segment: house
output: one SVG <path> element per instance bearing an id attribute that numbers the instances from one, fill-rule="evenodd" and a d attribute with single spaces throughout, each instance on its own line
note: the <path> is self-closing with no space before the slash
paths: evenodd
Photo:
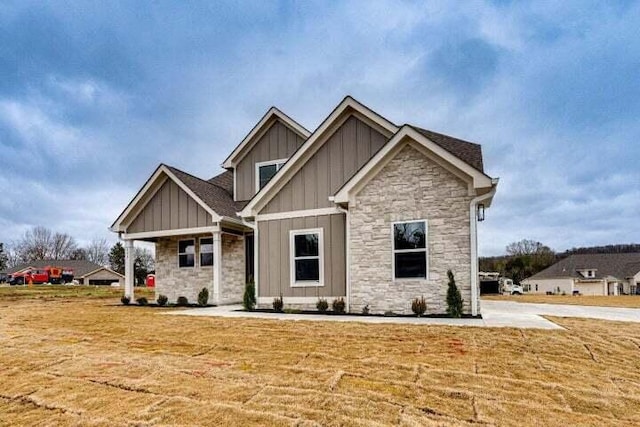
<path id="1" fill-rule="evenodd" d="M 270 307 L 275 297 L 282 297 L 286 307 L 314 307 L 318 299 L 344 298 L 349 312 L 360 312 L 367 305 L 371 312 L 408 313 L 413 299 L 424 295 L 432 314 L 446 311 L 447 270 L 452 269 L 462 294 L 465 313 L 479 314 L 476 229 L 478 217 L 491 203 L 498 182 L 484 173 L 481 146 L 414 126 L 395 124 L 347 95 L 312 133 L 275 107 L 269 110 L 223 162 L 224 172 L 206 181 L 161 163 L 110 228 L 125 242 L 126 294 L 133 297 L 133 241 L 140 240 L 156 243 L 156 293 L 166 295 L 171 302 L 183 295 L 193 302 L 201 288 L 209 288 L 211 304 L 224 304 L 241 302 L 246 281 L 255 278 L 258 307 Z"/>
<path id="2" fill-rule="evenodd" d="M 122 287 L 124 284 L 124 276 L 108 268 L 92 262 L 84 260 L 38 260 L 18 265 L 8 270 L 9 275 L 29 269 L 40 269 L 49 266 L 57 266 L 65 268 L 73 269 L 74 273 L 74 279 L 81 284 L 92 285 L 109 285 L 117 281 Z"/>
<path id="3" fill-rule="evenodd" d="M 571 294 L 578 292 L 583 295 L 606 295 L 637 294 L 637 285 L 640 281 L 640 253 L 612 253 L 610 254 L 581 254 L 571 255 L 563 259 L 544 270 L 523 281 L 523 285 L 528 292 L 545 294 L 549 292 Z"/>

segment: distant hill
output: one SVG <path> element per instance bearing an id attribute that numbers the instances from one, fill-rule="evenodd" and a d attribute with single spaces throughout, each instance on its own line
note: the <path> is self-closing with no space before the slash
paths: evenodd
<path id="1" fill-rule="evenodd" d="M 560 258 L 568 257 L 567 256 L 575 254 L 591 254 L 614 253 L 636 253 L 640 252 L 640 244 L 617 244 L 615 245 L 598 246 L 590 247 L 585 247 L 573 248 L 557 254 Z"/>

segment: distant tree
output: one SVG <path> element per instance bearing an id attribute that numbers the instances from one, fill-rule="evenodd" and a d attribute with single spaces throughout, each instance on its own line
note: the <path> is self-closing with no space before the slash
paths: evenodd
<path id="1" fill-rule="evenodd" d="M 147 274 L 155 270 L 155 262 L 153 256 L 149 250 L 142 248 L 135 248 L 134 255 L 135 256 L 134 263 L 134 275 L 136 279 L 136 283 L 140 285 L 144 284 Z"/>
<path id="2" fill-rule="evenodd" d="M 68 259 L 77 247 L 74 238 L 65 233 L 54 233 L 48 228 L 41 226 L 34 226 L 31 230 L 27 230 L 19 241 L 15 245 L 16 256 L 20 262 L 28 262 L 38 260 L 52 259 L 56 260 L 61 259 Z"/>
<path id="3" fill-rule="evenodd" d="M 0 242 L 0 271 L 4 271 L 7 267 L 9 258 L 4 248 L 4 243 Z"/>
<path id="4" fill-rule="evenodd" d="M 125 251 L 124 247 L 121 242 L 117 242 L 111 249 L 108 255 L 109 263 L 111 269 L 121 274 L 125 274 Z"/>
<path id="5" fill-rule="evenodd" d="M 51 242 L 50 258 L 56 260 L 64 259 L 68 259 L 71 255 L 77 248 L 77 245 L 73 237 L 65 233 L 54 233 Z"/>
<path id="6" fill-rule="evenodd" d="M 87 254 L 85 249 L 81 248 L 76 248 L 71 254 L 69 258 L 69 259 L 74 260 L 87 260 Z"/>
<path id="7" fill-rule="evenodd" d="M 94 238 L 84 249 L 86 256 L 87 260 L 103 266 L 106 266 L 109 262 L 109 246 L 106 239 L 102 238 Z"/>

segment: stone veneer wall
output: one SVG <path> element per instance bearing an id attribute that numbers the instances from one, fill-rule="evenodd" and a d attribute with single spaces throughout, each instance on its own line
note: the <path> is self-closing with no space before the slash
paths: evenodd
<path id="1" fill-rule="evenodd" d="M 213 280 L 213 268 L 209 266 L 199 267 L 199 237 L 211 237 L 211 235 L 201 235 L 173 237 L 159 239 L 156 243 L 156 281 L 155 296 L 162 294 L 167 296 L 170 303 L 174 303 L 180 295 L 187 297 L 190 303 L 196 303 L 198 294 L 204 286 L 209 290 L 209 302 L 214 303 Z M 244 289 L 245 264 L 244 255 L 244 237 L 222 234 L 222 277 L 220 289 L 220 304 L 225 304 L 241 302 Z M 178 240 L 194 238 L 196 242 L 196 267 L 178 268 Z"/>
<path id="2" fill-rule="evenodd" d="M 220 304 L 229 304 L 242 302 L 245 284 L 245 263 L 244 240 L 243 236 L 238 236 L 222 234 L 222 282 L 220 288 Z"/>
<path id="3" fill-rule="evenodd" d="M 470 261 L 471 257 L 470 239 L 469 205 L 471 200 L 466 183 L 409 145 L 401 150 L 356 196 L 355 206 L 350 206 L 351 296 L 351 312 L 359 312 L 368 304 L 372 313 L 382 313 L 389 310 L 395 313 L 411 313 L 411 300 L 424 295 L 427 302 L 427 314 L 446 313 L 447 269 L 452 270 L 464 301 L 464 312 L 469 313 L 471 308 Z M 427 219 L 428 267 L 429 271 L 427 280 L 392 280 L 392 241 L 391 222 Z"/>

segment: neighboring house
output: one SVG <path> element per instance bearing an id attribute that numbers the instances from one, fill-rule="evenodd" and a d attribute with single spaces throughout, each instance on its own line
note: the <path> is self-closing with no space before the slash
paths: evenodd
<path id="1" fill-rule="evenodd" d="M 612 254 L 580 254 L 567 257 L 522 282 L 527 292 L 544 294 L 550 292 L 572 294 L 576 291 L 584 295 L 604 295 L 637 294 L 637 285 L 640 281 L 640 253 L 614 253 Z"/>
<path id="2" fill-rule="evenodd" d="M 8 270 L 9 275 L 29 269 L 37 269 L 49 266 L 56 266 L 66 268 L 73 269 L 74 273 L 74 280 L 77 280 L 80 284 L 93 285 L 109 285 L 117 281 L 122 287 L 124 284 L 124 276 L 108 268 L 92 262 L 84 260 L 40 260 L 18 265 Z"/>
<path id="3" fill-rule="evenodd" d="M 167 295 L 172 302 L 182 295 L 194 302 L 203 286 L 210 290 L 210 303 L 221 304 L 241 302 L 246 281 L 255 278 L 258 306 L 270 307 L 274 298 L 282 296 L 286 307 L 314 307 L 319 298 L 344 298 L 349 312 L 360 312 L 366 305 L 373 313 L 410 313 L 411 300 L 424 295 L 430 314 L 446 311 L 447 270 L 452 269 L 462 294 L 466 313 L 479 314 L 476 225 L 479 212 L 490 206 L 498 182 L 484 173 L 481 146 L 409 125 L 398 126 L 352 98 L 347 96 L 312 133 L 276 108 L 270 109 L 221 165 L 227 171 L 207 181 L 161 163 L 111 227 L 125 241 L 126 294 L 133 297 L 133 240 L 154 241 L 156 249 L 156 293 Z"/>

